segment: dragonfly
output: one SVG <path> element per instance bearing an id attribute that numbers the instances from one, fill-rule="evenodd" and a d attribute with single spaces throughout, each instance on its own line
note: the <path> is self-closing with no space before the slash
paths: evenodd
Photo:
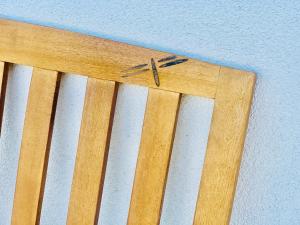
<path id="1" fill-rule="evenodd" d="M 160 81 L 159 77 L 158 68 L 165 68 L 177 65 L 188 61 L 188 59 L 186 58 L 179 58 L 178 60 L 178 56 L 174 55 L 170 55 L 170 56 L 165 57 L 158 60 L 156 61 L 160 64 L 157 66 L 154 59 L 155 58 L 151 58 L 150 63 L 139 64 L 139 65 L 134 66 L 122 71 L 123 72 L 121 76 L 125 78 L 128 77 L 139 75 L 148 71 L 152 70 L 153 77 L 156 85 L 158 88 L 160 85 Z"/>

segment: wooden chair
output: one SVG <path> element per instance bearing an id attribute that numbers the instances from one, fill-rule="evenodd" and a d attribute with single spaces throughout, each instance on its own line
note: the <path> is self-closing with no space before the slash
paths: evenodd
<path id="1" fill-rule="evenodd" d="M 182 94 L 208 97 L 215 101 L 207 149 L 194 219 L 194 225 L 218 225 L 229 224 L 234 195 L 246 132 L 255 78 L 253 73 L 224 67 L 161 52 L 67 31 L 6 20 L 0 20 L 0 74 L 1 98 L 0 119 L 3 113 L 7 75 L 5 71 L 8 63 L 20 64 L 34 66 L 28 100 L 18 170 L 11 225 L 30 225 L 39 224 L 40 214 L 47 170 L 47 166 L 59 84 L 61 73 L 70 73 L 85 74 L 88 78 L 82 121 L 67 219 L 67 225 L 91 225 L 97 222 L 103 186 L 113 118 L 119 82 L 147 86 L 149 90 L 141 140 L 127 225 L 154 225 L 159 224 L 164 193 L 176 124 L 176 120 Z"/>

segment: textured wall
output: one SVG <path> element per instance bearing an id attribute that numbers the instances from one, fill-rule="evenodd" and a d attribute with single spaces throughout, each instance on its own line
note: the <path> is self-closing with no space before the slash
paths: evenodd
<path id="1" fill-rule="evenodd" d="M 157 0 L 131 1 L 112 0 L 108 1 L 26 0 L 18 1 L 0 0 L 0 17 L 9 18 L 67 29 L 184 55 L 214 63 L 254 71 L 258 76 L 255 97 L 232 217 L 231 225 L 299 225 L 300 221 L 300 86 L 299 62 L 300 58 L 300 2 L 296 0 L 212 1 L 187 0 L 161 1 Z M 195 193 L 197 189 L 200 166 L 199 153 L 194 150 L 197 145 L 204 149 L 212 106 L 212 102 L 204 99 L 185 97 L 179 127 L 188 130 L 177 134 L 171 170 L 172 176 L 169 182 L 162 222 L 166 225 L 186 225 L 191 224 Z M 124 225 L 126 209 L 119 206 L 128 204 L 136 154 L 145 99 L 147 92 L 144 88 L 123 86 L 120 92 L 112 148 L 108 171 L 112 181 L 106 182 L 102 216 L 102 225 Z M 56 124 L 49 170 L 48 189 L 46 189 L 45 205 L 43 209 L 42 224 L 57 225 L 63 224 L 74 161 L 74 154 L 79 126 L 78 120 L 80 116 L 85 82 L 85 78 L 66 76 L 63 81 L 58 105 L 59 113 Z M 5 127 L 0 147 L 0 224 L 8 225 L 11 206 L 15 172 L 28 86 L 30 79 L 30 68 L 17 66 L 13 68 L 9 83 L 9 91 L 4 123 Z M 121 153 L 128 161 L 121 164 L 123 158 Z M 129 104 L 121 103 L 126 98 Z M 173 196 L 170 191 L 177 191 Z M 197 122 L 191 124 L 191 119 Z M 184 211 L 183 206 L 189 208 Z"/>

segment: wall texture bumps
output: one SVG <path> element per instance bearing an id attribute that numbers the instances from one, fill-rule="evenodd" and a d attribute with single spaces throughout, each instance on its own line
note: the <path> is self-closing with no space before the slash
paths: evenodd
<path id="1" fill-rule="evenodd" d="M 295 0 L 235 1 L 201 1 L 197 0 L 183 1 L 160 0 L 128 1 L 113 0 L 109 1 L 64 1 L 28 0 L 18 1 L 0 0 L 0 17 L 14 19 L 62 28 L 167 51 L 201 59 L 206 61 L 253 71 L 257 73 L 258 79 L 245 150 L 232 216 L 231 225 L 300 225 L 300 123 L 300 76 L 299 71 L 300 49 L 300 2 Z M 16 163 L 17 156 L 9 155 L 8 149 L 13 150 L 14 138 L 19 138 L 21 127 L 17 126 L 17 122 L 5 121 L 4 124 L 10 124 L 10 131 L 15 130 L 18 135 L 6 135 L 6 141 L 1 141 L 0 164 L 0 194 L 6 193 L 6 188 L 14 184 L 7 175 L 14 173 L 13 169 L 7 171 L 8 166 Z M 26 92 L 20 90 L 28 84 L 28 78 L 12 77 L 11 82 L 19 93 L 9 93 L 10 101 L 15 103 L 21 109 L 17 112 L 18 108 L 11 109 L 10 113 L 16 113 L 19 123 L 22 119 L 22 103 L 26 98 Z M 84 80 L 76 77 L 66 83 L 66 95 L 76 103 L 75 98 L 82 100 Z M 8 224 L 9 205 L 5 205 L 11 197 L 0 196 L 0 224 Z M 179 214 L 169 212 L 169 219 L 176 214 L 177 222 L 181 225 L 190 223 L 183 219 L 191 211 L 183 211 Z M 182 116 L 192 114 L 194 110 L 200 110 L 188 103 L 195 100 L 191 98 L 186 100 L 186 108 Z M 210 118 L 212 103 L 202 100 L 203 107 L 208 107 L 202 113 L 204 118 Z M 77 96 L 69 94 L 67 87 L 70 84 L 79 86 Z M 143 111 L 144 105 L 137 100 L 131 98 L 132 104 L 138 104 L 138 110 Z M 29 68 L 18 68 L 16 73 L 30 73 Z M 205 124 L 201 134 L 206 135 L 208 125 L 199 120 L 199 125 Z M 132 92 L 145 96 L 145 91 L 138 88 Z M 79 110 L 71 102 L 68 111 Z M 53 156 L 57 162 L 63 159 L 64 155 Z M 175 196 L 169 196 L 170 201 L 181 201 Z M 80 113 L 71 115 L 75 119 L 79 117 Z M 102 225 L 115 224 L 111 220 Z M 179 146 L 186 142 L 178 140 Z M 53 218 L 52 225 L 56 223 L 57 218 Z M 44 224 L 52 224 L 45 219 Z M 79 129 L 78 124 L 73 127 Z M 173 220 L 172 225 L 177 225 Z M 189 130 L 193 135 L 193 129 Z M 133 130 L 138 134 L 139 130 Z"/>

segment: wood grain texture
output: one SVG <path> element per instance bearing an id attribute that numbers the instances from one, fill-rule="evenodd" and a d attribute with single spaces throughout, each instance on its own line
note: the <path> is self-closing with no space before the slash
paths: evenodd
<path id="1" fill-rule="evenodd" d="M 25 119 L 22 142 L 21 146 L 17 178 L 11 225 L 35 225 L 39 223 L 40 204 L 42 199 L 43 191 L 43 184 L 45 177 L 45 173 L 48 157 L 47 158 L 50 145 L 50 136 L 51 123 L 53 119 L 52 113 L 54 104 L 55 92 L 57 86 L 58 76 L 58 72 L 34 68 L 30 88 Z"/>
<path id="2" fill-rule="evenodd" d="M 225 225 L 229 224 L 231 211 L 241 159 L 242 153 L 247 127 L 255 80 L 255 75 L 249 72 L 240 71 L 222 67 L 220 72 L 219 83 L 216 96 L 211 128 L 209 136 L 208 145 L 206 154 L 198 199 L 194 221 L 194 225 Z"/>
<path id="3" fill-rule="evenodd" d="M 0 120 L 3 112 L 5 90 L 7 77 L 6 68 L 7 63 L 13 63 L 34 66 L 24 126 L 11 225 L 38 225 L 45 181 L 59 81 L 58 71 L 87 75 L 88 81 L 77 155 L 67 220 L 67 225 L 91 225 L 97 222 L 102 192 L 118 82 L 140 85 L 149 87 L 149 92 L 140 148 L 128 218 L 127 225 L 159 225 L 160 216 L 176 124 L 177 113 L 181 94 L 202 96 L 215 99 L 215 104 L 208 144 L 194 221 L 194 225 L 227 225 L 229 222 L 247 126 L 255 78 L 252 73 L 218 66 L 192 59 L 172 67 L 160 68 L 159 59 L 171 54 L 62 30 L 0 19 Z M 144 73 L 135 76 L 121 77 L 128 68 L 144 64 L 149 64 L 144 68 Z M 150 61 L 158 71 L 160 86 L 155 86 Z"/>
<path id="4" fill-rule="evenodd" d="M 80 74 L 95 78 L 133 84 L 141 85 L 186 94 L 203 96 L 211 98 L 215 97 L 217 82 L 220 66 L 207 63 L 192 59 L 190 59 L 186 62 L 175 66 L 163 68 L 159 68 L 160 87 L 156 87 L 153 77 L 151 69 L 145 73 L 125 78 L 121 77 L 122 71 L 134 66 L 141 64 L 149 63 L 153 57 L 158 65 L 157 60 L 171 54 L 103 39 L 71 32 L 6 20 L 0 19 L 0 60 L 13 63 L 34 66 L 41 68 L 53 70 Z"/>
<path id="5" fill-rule="evenodd" d="M 154 225 L 159 224 L 160 216 L 169 164 L 175 130 L 177 116 L 181 94 L 159 90 L 151 89 L 149 91 L 145 116 L 140 147 L 132 195 L 127 225 Z"/>
<path id="6" fill-rule="evenodd" d="M 114 110 L 116 100 L 117 88 L 116 82 L 99 80 L 91 78 L 88 80 L 81 128 L 74 175 L 70 200 L 67 223 L 69 225 L 92 225 L 97 224 L 100 203 L 102 194 L 105 172 L 108 151 Z"/>

